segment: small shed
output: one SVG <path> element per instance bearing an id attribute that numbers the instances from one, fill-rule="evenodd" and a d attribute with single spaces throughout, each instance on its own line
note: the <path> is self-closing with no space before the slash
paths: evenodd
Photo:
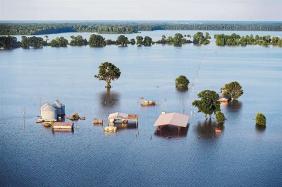
<path id="1" fill-rule="evenodd" d="M 57 112 L 55 107 L 49 103 L 44 103 L 46 104 L 42 105 L 40 110 L 41 112 L 41 117 L 43 121 L 48 121 L 46 122 L 55 121 L 57 120 Z"/>
<path id="2" fill-rule="evenodd" d="M 178 113 L 162 113 L 158 118 L 155 123 L 154 125 L 159 131 L 164 126 L 174 126 L 178 128 L 178 133 L 181 129 L 182 128 L 187 128 L 189 119 L 189 116 L 184 114 Z"/>

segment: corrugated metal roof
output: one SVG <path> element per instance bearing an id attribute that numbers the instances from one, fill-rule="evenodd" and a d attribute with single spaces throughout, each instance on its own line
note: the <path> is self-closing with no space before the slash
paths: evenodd
<path id="1" fill-rule="evenodd" d="M 164 113 L 166 114 L 161 114 L 156 121 L 154 125 L 155 127 L 160 126 L 171 125 L 181 127 L 187 127 L 189 119 L 189 116 L 184 114 L 176 113 Z"/>

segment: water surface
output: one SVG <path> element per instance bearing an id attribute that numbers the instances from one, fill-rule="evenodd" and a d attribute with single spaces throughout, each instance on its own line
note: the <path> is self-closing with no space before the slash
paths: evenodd
<path id="1" fill-rule="evenodd" d="M 148 186 L 156 185 L 165 186 L 282 186 L 282 136 L 281 121 L 282 63 L 281 48 L 253 46 L 245 47 L 217 47 L 212 44 L 207 46 L 186 45 L 182 47 L 155 45 L 151 47 L 140 47 L 132 46 L 125 48 L 110 46 L 103 48 L 75 47 L 59 48 L 46 47 L 42 49 L 17 49 L 9 51 L 0 51 L 0 167 L 0 184 L 15 186 L 131 186 L 137 185 Z M 222 108 L 227 118 L 222 135 L 214 135 L 213 125 L 205 123 L 204 116 L 190 106 L 199 91 L 205 89 L 213 89 L 219 92 L 221 85 L 234 80 L 239 81 L 245 90 L 239 102 Z M 78 112 L 87 117 L 85 121 L 77 122 L 73 133 L 52 133 L 52 130 L 35 123 L 36 117 L 39 113 L 40 104 L 58 99 L 66 105 L 66 113 Z M 171 112 L 182 112 L 191 116 L 189 128 L 186 135 L 178 138 L 167 138 L 155 136 L 153 124 L 162 111 Z M 139 114 L 139 128 L 122 130 L 112 135 L 104 135 L 102 127 L 92 125 L 91 121 L 95 117 L 106 119 L 108 114 L 116 111 Z M 108 60 L 120 67 L 122 73 L 120 79 L 113 82 L 110 96 L 105 93 L 104 84 L 93 78 L 100 63 Z M 188 92 L 179 92 L 175 90 L 174 80 L 180 73 L 190 78 L 191 86 Z M 263 112 L 267 117 L 267 128 L 263 131 L 256 129 L 254 120 L 256 112 Z M 152 108 L 140 108 L 139 101 L 141 97 L 156 100 L 158 105 Z M 164 34 L 173 34 L 178 31 L 156 31 L 140 33 L 158 39 Z M 104 35 L 108 38 L 116 38 L 118 35 Z M 184 34 L 194 33 L 189 31 L 179 31 Z M 71 36 L 71 33 L 57 35 Z M 271 32 L 263 32 L 262 34 L 274 34 Z M 282 34 L 275 31 L 276 36 Z M 239 32 L 244 35 L 249 32 Z"/>

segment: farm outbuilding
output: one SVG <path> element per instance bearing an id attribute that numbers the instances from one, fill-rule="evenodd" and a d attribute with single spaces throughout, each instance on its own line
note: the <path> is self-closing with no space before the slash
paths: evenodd
<path id="1" fill-rule="evenodd" d="M 46 122 L 52 121 L 56 121 L 64 119 L 65 115 L 65 105 L 63 104 L 58 100 L 56 100 L 54 104 L 46 103 L 41 106 L 40 113 L 41 119 Z"/>
<path id="2" fill-rule="evenodd" d="M 42 120 L 47 121 L 57 121 L 57 112 L 55 107 L 49 103 L 45 103 L 45 104 L 41 106 L 41 116 Z"/>

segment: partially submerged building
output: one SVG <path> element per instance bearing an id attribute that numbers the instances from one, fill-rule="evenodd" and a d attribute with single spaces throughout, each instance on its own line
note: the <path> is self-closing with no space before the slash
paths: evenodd
<path id="1" fill-rule="evenodd" d="M 59 121 L 63 119 L 64 119 L 65 115 L 65 105 L 63 104 L 58 100 L 57 100 L 53 103 L 55 104 L 46 103 L 42 105 L 40 110 L 40 114 L 42 121 L 49 122 Z"/>
<path id="2" fill-rule="evenodd" d="M 164 128 L 169 129 L 167 128 L 177 129 L 177 135 L 180 135 L 181 132 L 187 132 L 187 129 L 189 120 L 189 116 L 184 114 L 178 113 L 162 113 L 158 118 L 155 123 L 154 125 L 156 128 L 156 133 L 161 135 L 162 132 Z"/>

